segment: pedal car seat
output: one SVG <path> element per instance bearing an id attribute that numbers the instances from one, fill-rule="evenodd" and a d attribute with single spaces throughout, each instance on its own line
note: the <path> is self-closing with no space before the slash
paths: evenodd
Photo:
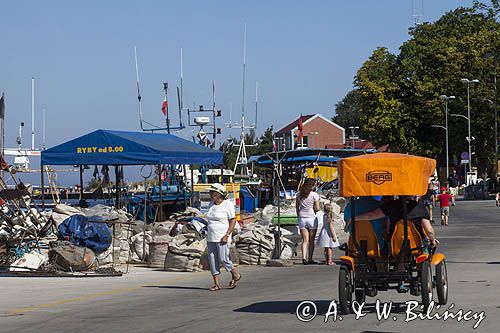
<path id="1" fill-rule="evenodd" d="M 412 248 L 411 255 L 419 255 L 424 251 L 420 248 L 423 244 L 423 240 L 420 233 L 412 222 L 408 220 L 408 238 L 411 250 Z M 395 226 L 394 231 L 391 238 L 391 248 L 392 256 L 397 256 L 399 253 L 403 244 L 404 238 L 404 221 L 398 221 Z"/>
<path id="2" fill-rule="evenodd" d="M 368 257 L 380 257 L 380 253 L 379 242 L 377 237 L 372 226 L 371 222 L 367 220 L 355 220 L 355 232 L 356 240 L 359 245 L 366 243 L 366 251 Z M 348 245 L 349 250 L 353 255 L 357 255 L 357 251 L 354 245 L 352 238 L 352 230 L 351 232 Z"/>

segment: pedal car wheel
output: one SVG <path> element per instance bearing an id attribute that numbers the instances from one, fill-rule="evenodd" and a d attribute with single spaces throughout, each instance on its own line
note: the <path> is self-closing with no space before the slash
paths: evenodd
<path id="1" fill-rule="evenodd" d="M 339 283 L 338 287 L 339 289 L 339 300 L 340 306 L 339 306 L 341 314 L 349 314 L 352 301 L 352 276 L 349 270 L 345 267 L 341 267 L 339 273 Z"/>
<path id="2" fill-rule="evenodd" d="M 424 261 L 421 266 L 421 287 L 422 299 L 422 303 L 424 307 L 424 311 L 427 310 L 430 303 L 433 299 L 433 290 L 432 275 L 431 266 L 429 261 Z"/>
<path id="3" fill-rule="evenodd" d="M 355 297 L 356 301 L 360 304 L 365 303 L 366 298 L 366 294 L 365 289 L 355 289 Z"/>
<path id="4" fill-rule="evenodd" d="M 443 261 L 439 263 L 436 267 L 436 286 L 438 301 L 440 305 L 444 305 L 447 304 L 448 293 L 448 289 L 447 270 L 445 261 L 443 259 Z"/>

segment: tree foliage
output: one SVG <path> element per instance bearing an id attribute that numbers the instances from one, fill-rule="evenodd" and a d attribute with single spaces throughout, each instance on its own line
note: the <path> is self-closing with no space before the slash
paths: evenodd
<path id="1" fill-rule="evenodd" d="M 460 82 L 460 78 L 479 79 L 479 83 L 470 85 L 471 123 L 471 133 L 475 139 L 474 144 L 475 156 L 474 164 L 478 166 L 480 173 L 484 173 L 488 165 L 493 163 L 494 143 L 493 110 L 491 103 L 486 100 L 494 101 L 493 77 L 492 72 L 498 71 L 500 63 L 500 26 L 499 19 L 500 7 L 499 0 L 492 0 L 488 5 L 477 1 L 469 8 L 460 7 L 444 14 L 437 22 L 420 24 L 410 29 L 410 38 L 399 47 L 399 54 L 393 54 L 383 47 L 377 48 L 356 73 L 354 83 L 355 89 L 336 105 L 336 121 L 345 126 L 352 122 L 361 127 L 365 137 L 378 145 L 389 144 L 391 151 L 406 152 L 429 156 L 444 155 L 444 134 L 442 129 L 433 128 L 432 124 L 445 125 L 444 102 L 439 99 L 439 95 L 455 95 L 456 99 L 449 103 L 450 113 L 467 115 L 467 86 Z M 454 156 L 466 150 L 467 122 L 462 118 L 449 117 L 450 150 Z"/>
<path id="2" fill-rule="evenodd" d="M 350 126 L 359 126 L 359 122 L 360 94 L 358 90 L 354 89 L 347 93 L 345 97 L 339 102 L 335 106 L 335 116 L 332 120 L 339 125 L 347 129 Z"/>

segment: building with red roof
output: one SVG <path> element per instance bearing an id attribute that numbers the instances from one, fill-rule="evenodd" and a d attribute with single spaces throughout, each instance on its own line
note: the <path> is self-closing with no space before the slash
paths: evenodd
<path id="1" fill-rule="evenodd" d="M 346 142 L 345 137 L 345 130 L 344 128 L 325 117 L 320 114 L 315 114 L 309 115 L 300 116 L 284 126 L 276 132 L 276 136 L 279 142 L 277 142 L 280 146 L 280 150 L 290 150 L 304 148 L 325 148 L 330 145 L 339 145 L 343 147 Z M 300 127 L 302 127 L 302 138 L 299 142 L 300 134 Z"/>

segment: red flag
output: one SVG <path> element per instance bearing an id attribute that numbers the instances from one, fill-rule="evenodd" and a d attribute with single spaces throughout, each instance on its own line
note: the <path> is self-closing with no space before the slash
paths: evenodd
<path id="1" fill-rule="evenodd" d="M 162 111 L 165 117 L 167 114 L 168 103 L 167 100 L 165 95 L 164 100 L 162 106 Z"/>
<path id="2" fill-rule="evenodd" d="M 4 160 L 3 156 L 0 155 L 0 169 L 3 171 L 7 171 L 9 168 L 9 164 Z"/>
<path id="3" fill-rule="evenodd" d="M 303 132 L 303 127 L 302 114 L 301 114 L 299 119 L 298 128 L 298 144 L 301 144 L 302 146 Z"/>
<path id="4" fill-rule="evenodd" d="M 274 138 L 273 139 L 272 141 L 273 145 L 273 152 L 278 152 L 278 146 Z"/>

